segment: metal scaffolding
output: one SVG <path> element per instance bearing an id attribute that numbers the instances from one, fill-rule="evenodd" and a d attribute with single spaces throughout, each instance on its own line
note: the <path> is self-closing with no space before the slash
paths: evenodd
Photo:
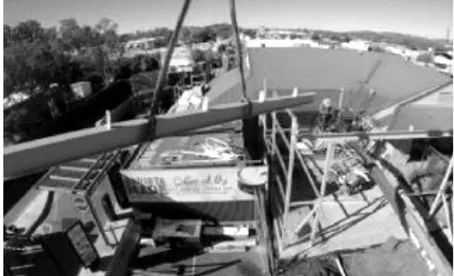
<path id="1" fill-rule="evenodd" d="M 279 216 L 273 218 L 272 225 L 275 240 L 278 250 L 278 256 L 287 245 L 285 242 L 285 232 L 295 230 L 286 228 L 289 211 L 292 205 L 291 200 L 291 195 L 294 178 L 294 170 L 300 166 L 307 176 L 314 194 L 318 196 L 318 200 L 306 202 L 307 205 L 312 205 L 312 210 L 303 220 L 301 225 L 305 225 L 309 223 L 316 224 L 316 219 L 318 215 L 318 210 L 326 188 L 326 180 L 322 185 L 321 190 L 318 189 L 313 178 L 312 178 L 303 156 L 296 146 L 297 142 L 299 127 L 296 115 L 289 108 L 280 114 L 286 114 L 290 119 L 291 125 L 289 129 L 284 128 L 279 122 L 276 112 L 271 113 L 270 119 L 265 115 L 260 115 L 260 122 L 262 126 L 266 148 L 272 159 L 272 164 L 277 164 L 270 173 L 272 179 L 270 179 L 270 185 L 276 185 L 278 191 L 277 196 L 281 206 L 275 206 L 278 210 Z M 278 140 L 282 141 L 288 153 L 288 159 L 284 154 L 278 145 Z M 259 102 L 265 100 L 266 96 L 266 82 L 264 82 L 265 89 L 260 92 L 259 97 Z M 299 95 L 296 87 L 293 91 L 293 96 Z M 310 237 L 314 240 L 315 229 Z M 273 91 L 274 98 L 277 97 L 277 92 Z M 284 179 L 280 177 L 281 173 L 285 175 Z"/>
<path id="2" fill-rule="evenodd" d="M 326 192 L 328 173 L 332 163 L 336 146 L 345 144 L 346 142 L 357 141 L 364 138 L 369 141 L 380 140 L 399 140 L 423 138 L 436 138 L 453 136 L 450 130 L 433 132 L 423 130 L 380 132 L 321 133 L 315 134 L 308 132 L 302 132 L 295 114 L 291 109 L 286 109 L 279 112 L 274 111 L 269 115 L 260 115 L 259 120 L 261 125 L 270 164 L 270 186 L 274 185 L 274 192 L 270 192 L 270 197 L 275 198 L 275 205 L 271 204 L 272 220 L 271 228 L 278 256 L 289 246 L 288 241 L 289 235 L 296 234 L 309 225 L 310 231 L 310 244 L 314 246 L 316 237 L 323 237 L 323 228 L 319 222 L 320 214 Z M 297 146 L 301 138 L 316 139 L 326 144 L 327 146 L 321 178 L 317 180 L 313 178 L 312 168 L 308 167 L 311 163 L 308 157 L 304 155 Z M 429 218 L 443 209 L 445 213 L 450 235 L 449 239 L 452 244 L 452 205 L 448 202 L 447 187 L 453 183 L 448 181 L 453 169 L 453 160 L 452 158 L 438 190 L 434 192 L 436 196 L 430 208 Z M 315 199 L 302 201 L 292 201 L 292 191 L 295 179 L 294 174 L 298 169 L 306 175 L 311 191 L 314 195 Z M 305 215 L 301 217 L 297 225 L 289 226 L 288 222 L 290 208 L 300 206 L 305 206 L 311 209 Z M 263 90 L 259 92 L 258 101 L 261 102 L 267 100 L 267 95 L 273 95 L 272 99 L 278 98 L 277 91 L 267 91 L 267 83 L 264 79 Z M 284 127 L 280 121 L 289 120 L 290 126 Z M 298 96 L 298 88 L 294 88 L 292 96 Z"/>

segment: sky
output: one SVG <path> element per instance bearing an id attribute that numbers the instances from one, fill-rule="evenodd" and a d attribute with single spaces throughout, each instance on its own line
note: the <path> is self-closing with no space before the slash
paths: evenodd
<path id="1" fill-rule="evenodd" d="M 387 31 L 404 33 L 432 38 L 445 38 L 449 27 L 452 31 L 453 19 L 453 0 L 448 0 L 236 0 L 238 24 L 242 27 L 258 27 L 262 26 L 271 27 L 319 29 L 338 31 L 368 30 L 377 31 Z M 82 25 L 94 25 L 103 17 L 108 18 L 119 24 L 119 33 L 132 32 L 139 30 L 146 30 L 157 27 L 174 27 L 183 2 L 183 0 L 4 0 L 4 23 L 13 26 L 22 21 L 29 19 L 36 19 L 45 27 L 58 26 L 60 20 L 73 17 Z M 192 0 L 184 25 L 201 26 L 215 23 L 230 22 L 229 11 L 229 0 Z"/>

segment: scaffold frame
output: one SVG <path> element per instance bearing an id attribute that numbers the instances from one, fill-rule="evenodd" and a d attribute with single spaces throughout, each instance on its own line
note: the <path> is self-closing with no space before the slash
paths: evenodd
<path id="1" fill-rule="evenodd" d="M 296 115 L 290 108 L 279 111 L 274 111 L 268 116 L 263 114 L 258 116 L 262 130 L 266 148 L 271 159 L 270 165 L 274 164 L 285 176 L 283 180 L 278 173 L 270 173 L 274 179 L 270 179 L 270 185 L 276 184 L 277 196 L 282 204 L 281 216 L 273 217 L 272 224 L 273 234 L 278 254 L 280 254 L 290 245 L 286 243 L 286 235 L 291 232 L 298 233 L 304 226 L 309 225 L 311 230 L 310 235 L 310 244 L 314 245 L 317 231 L 320 237 L 323 230 L 319 222 L 320 210 L 325 196 L 328 171 L 334 155 L 334 147 L 338 144 L 365 139 L 369 141 L 398 140 L 425 138 L 433 138 L 452 137 L 452 130 L 443 130 L 431 131 L 423 130 L 401 131 L 362 132 L 336 133 L 324 133 L 316 134 L 306 131 L 301 133 Z M 327 146 L 321 184 L 319 189 L 310 173 L 306 163 L 305 158 L 296 145 L 299 139 L 303 138 L 318 139 L 324 142 Z M 448 202 L 446 193 L 449 177 L 453 169 L 453 157 L 450 161 L 442 182 L 436 193 L 436 197 L 430 208 L 429 217 L 443 210 L 448 223 L 449 233 L 452 233 L 453 226 L 452 215 L 454 211 L 454 205 Z M 293 183 L 293 173 L 296 166 L 301 166 L 302 171 L 306 174 L 313 193 L 316 198 L 312 200 L 290 202 Z M 288 229 L 287 222 L 290 207 L 308 206 L 312 209 L 305 215 L 294 229 Z M 266 79 L 263 80 L 263 90 L 259 91 L 258 101 L 262 102 L 267 100 L 268 91 Z M 279 123 L 278 115 L 287 114 L 290 119 L 290 127 L 285 128 Z M 278 140 L 288 153 L 287 157 L 283 155 L 278 145 Z M 271 94 L 273 99 L 278 98 L 277 91 L 273 90 Z M 293 88 L 293 96 L 298 95 L 298 88 Z M 452 244 L 452 234 L 449 240 Z M 342 86 L 339 91 L 342 93 Z"/>

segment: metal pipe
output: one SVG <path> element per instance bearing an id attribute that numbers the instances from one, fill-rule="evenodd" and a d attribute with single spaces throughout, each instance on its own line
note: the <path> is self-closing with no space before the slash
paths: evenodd
<path id="1" fill-rule="evenodd" d="M 355 141 L 361 138 L 367 138 L 373 140 L 399 140 L 410 139 L 427 138 L 431 138 L 452 137 L 452 130 L 436 130 L 432 131 L 424 130 L 415 130 L 413 131 L 394 131 L 372 132 L 358 131 L 354 132 L 340 133 L 326 133 L 316 134 L 308 133 L 300 134 L 299 138 L 315 139 L 319 139 L 325 142 L 338 142 L 338 143 L 350 141 Z"/>

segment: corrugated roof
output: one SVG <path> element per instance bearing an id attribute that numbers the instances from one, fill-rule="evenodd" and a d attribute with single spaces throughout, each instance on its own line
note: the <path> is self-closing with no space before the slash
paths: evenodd
<path id="1" fill-rule="evenodd" d="M 449 81 L 450 77 L 428 68 L 421 67 L 408 62 L 398 56 L 384 53 L 368 52 L 364 53 L 348 50 L 328 50 L 312 48 L 256 48 L 248 49 L 250 68 L 247 79 L 247 91 L 251 99 L 257 99 L 258 93 L 262 88 L 265 79 L 269 90 L 290 91 L 296 86 L 302 91 L 320 91 L 320 95 L 312 105 L 308 106 L 312 109 L 318 107 L 320 99 L 327 96 L 332 97 L 337 100 L 338 91 L 342 85 L 345 89 L 344 105 L 358 109 L 366 107 L 366 96 L 371 88 L 378 92 L 369 105 L 368 111 L 381 109 L 395 102 L 408 98 L 425 90 Z M 210 105 L 225 103 L 238 102 L 241 98 L 239 71 L 235 69 L 214 80 L 211 85 L 211 90 L 208 94 Z"/>

